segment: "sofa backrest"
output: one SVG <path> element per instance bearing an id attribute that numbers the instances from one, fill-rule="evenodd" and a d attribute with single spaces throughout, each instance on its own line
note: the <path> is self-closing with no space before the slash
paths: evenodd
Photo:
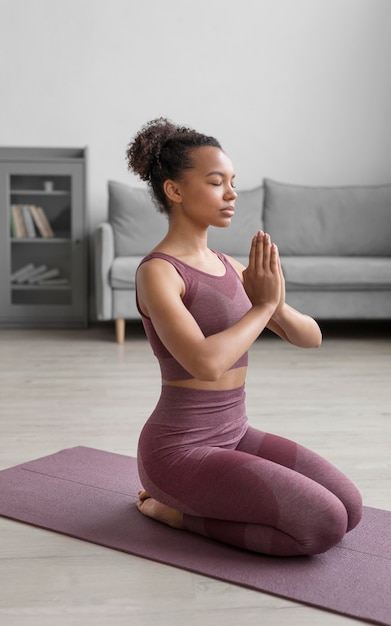
<path id="1" fill-rule="evenodd" d="M 265 195 L 264 218 L 265 229 L 277 244 L 281 255 L 366 256 L 391 256 L 391 185 L 334 187 L 310 187 L 280 183 L 266 178 L 264 182 Z"/>
<path id="2" fill-rule="evenodd" d="M 167 217 L 159 212 L 154 204 L 147 188 L 136 188 L 120 182 L 109 181 L 108 185 L 109 199 L 109 220 L 113 227 L 115 252 L 115 256 L 144 256 L 163 239 L 167 231 L 168 225 Z M 239 255 L 248 254 L 252 237 L 258 230 L 263 228 L 262 216 L 263 204 L 263 186 L 248 190 L 238 191 L 238 197 L 236 201 L 236 209 L 231 225 L 227 228 L 209 228 L 208 243 L 209 247 L 231 255 Z"/>
<path id="3" fill-rule="evenodd" d="M 168 223 L 166 216 L 158 212 L 146 188 L 135 188 L 121 182 L 109 181 L 108 185 L 109 199 L 109 220 L 113 227 L 115 256 L 144 256 L 166 235 Z"/>

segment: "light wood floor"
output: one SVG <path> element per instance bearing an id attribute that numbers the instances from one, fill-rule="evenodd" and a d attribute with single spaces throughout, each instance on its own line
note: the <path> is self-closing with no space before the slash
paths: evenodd
<path id="1" fill-rule="evenodd" d="M 0 518 L 0 623 L 4 626 L 100 626 L 104 625 L 165 626 L 303 625 L 336 626 L 359 623 L 348 618 L 120 553 Z M 158 370 L 139 324 L 128 325 L 125 345 L 115 344 L 113 327 L 104 325 L 78 331 L 0 330 L 0 470 L 71 446 L 84 445 L 135 456 L 138 434 L 159 393 Z M 368 506 L 391 509 L 391 325 L 377 323 L 367 326 L 324 327 L 324 342 L 321 349 L 308 351 L 296 349 L 273 337 L 266 336 L 257 341 L 251 351 L 247 393 L 248 415 L 254 425 L 295 439 L 326 456 L 356 481 Z"/>

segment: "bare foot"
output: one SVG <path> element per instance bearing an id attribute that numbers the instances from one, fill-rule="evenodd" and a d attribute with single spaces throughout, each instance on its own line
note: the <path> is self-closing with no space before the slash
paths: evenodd
<path id="1" fill-rule="evenodd" d="M 144 489 L 138 492 L 139 497 L 139 501 L 137 504 L 139 511 L 146 516 L 161 522 L 173 528 L 179 529 L 183 529 L 183 514 L 179 511 L 161 503 L 151 497 Z"/>

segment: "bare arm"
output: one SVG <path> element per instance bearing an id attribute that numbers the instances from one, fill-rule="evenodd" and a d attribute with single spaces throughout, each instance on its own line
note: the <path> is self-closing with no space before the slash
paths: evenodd
<path id="1" fill-rule="evenodd" d="M 317 323 L 312 317 L 305 315 L 288 305 L 285 301 L 285 281 L 281 266 L 280 257 L 278 260 L 281 279 L 281 295 L 279 304 L 268 324 L 268 328 L 290 343 L 299 347 L 306 348 L 311 348 L 320 347 L 322 340 L 322 335 L 319 327 Z"/>
<path id="2" fill-rule="evenodd" d="M 314 319 L 307 315 L 302 314 L 285 303 L 278 314 L 274 314 L 267 325 L 267 327 L 289 343 L 302 348 L 315 348 L 320 346 L 322 341 L 322 336 L 320 328 Z"/>
<path id="3" fill-rule="evenodd" d="M 182 299 L 184 286 L 182 280 L 174 268 L 163 259 L 153 259 L 143 264 L 139 269 L 137 277 L 138 296 L 141 308 L 150 318 L 158 335 L 165 346 L 178 362 L 198 380 L 216 381 L 246 352 L 268 323 L 280 301 L 281 289 L 277 250 L 269 245 L 264 247 L 262 239 L 253 238 L 246 278 L 248 290 L 253 307 L 233 326 L 219 333 L 205 337 L 194 318 L 183 304 Z"/>
<path id="4" fill-rule="evenodd" d="M 279 255 L 278 256 L 278 263 L 281 286 L 279 303 L 267 324 L 267 328 L 272 331 L 286 341 L 296 346 L 304 348 L 309 348 L 320 347 L 322 340 L 322 336 L 321 331 L 316 321 L 311 317 L 301 313 L 289 305 L 285 301 L 285 281 L 281 266 Z M 246 282 L 246 275 L 247 269 L 233 259 L 231 259 L 237 270 L 242 272 L 245 290 L 247 291 Z M 264 235 L 267 241 L 268 235 Z"/>

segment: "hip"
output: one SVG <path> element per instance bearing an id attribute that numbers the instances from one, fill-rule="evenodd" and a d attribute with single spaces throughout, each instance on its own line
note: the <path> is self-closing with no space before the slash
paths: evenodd
<path id="1" fill-rule="evenodd" d="M 225 447 L 235 447 L 247 430 L 247 419 L 245 401 L 245 390 L 244 385 L 234 389 L 224 390 L 209 390 L 163 385 L 161 395 L 155 408 L 145 425 L 140 436 L 141 449 L 145 450 L 147 446 L 154 451 L 176 447 L 205 445 Z"/>

